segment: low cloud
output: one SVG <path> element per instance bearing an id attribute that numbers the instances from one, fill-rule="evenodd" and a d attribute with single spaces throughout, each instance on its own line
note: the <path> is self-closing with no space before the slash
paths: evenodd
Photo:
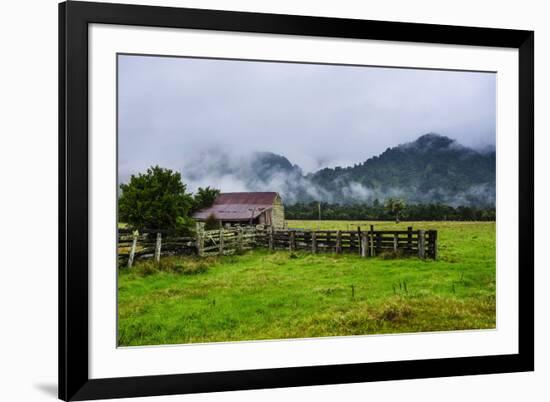
<path id="1" fill-rule="evenodd" d="M 487 150 L 494 149 L 496 126 L 496 73 L 427 70 L 358 66 L 338 66 L 294 63 L 281 63 L 170 57 L 149 57 L 122 55 L 118 58 L 118 140 L 119 180 L 125 183 L 132 174 L 145 171 L 149 166 L 157 165 L 179 171 L 192 192 L 200 186 L 213 186 L 225 191 L 278 191 L 288 203 L 315 200 L 330 202 L 364 202 L 391 197 L 408 198 L 414 201 L 437 200 L 448 203 L 477 202 L 484 197 L 494 200 L 494 187 L 482 184 L 451 194 L 439 188 L 422 193 L 413 187 L 370 187 L 353 180 L 341 180 L 327 188 L 312 180 L 312 174 L 322 168 L 359 164 L 391 147 L 413 141 L 419 134 L 434 131 L 458 140 L 448 145 L 450 149 L 463 146 Z M 274 166 L 258 164 L 257 154 L 266 150 L 284 156 L 299 166 L 284 166 L 276 159 Z"/>
<path id="2" fill-rule="evenodd" d="M 266 150 L 286 156 L 306 172 L 313 172 L 324 167 L 348 166 L 379 154 L 389 147 L 415 140 L 419 133 L 434 132 L 443 133 L 469 147 L 480 148 L 494 145 L 496 128 L 496 74 L 490 73 L 324 65 L 136 56 L 119 56 L 119 159 L 123 177 L 155 164 L 170 167 L 181 166 L 181 162 L 217 147 L 234 156 Z"/>
<path id="3" fill-rule="evenodd" d="M 232 157 L 220 151 L 211 150 L 210 153 L 198 155 L 195 160 L 190 160 L 179 170 L 190 191 L 194 192 L 199 187 L 212 186 L 224 192 L 276 191 L 281 195 L 285 203 L 290 205 L 299 202 L 321 201 L 331 203 L 371 203 L 375 200 L 383 201 L 389 198 L 399 198 L 411 203 L 442 203 L 453 206 L 468 205 L 493 205 L 496 196 L 494 183 L 484 183 L 473 185 L 465 190 L 451 192 L 442 188 L 434 188 L 427 191 L 421 191 L 413 185 L 406 187 L 369 187 L 356 181 L 347 182 L 344 178 L 338 178 L 330 190 L 312 180 L 310 175 L 304 175 L 299 167 L 288 163 L 287 169 L 279 169 L 274 165 L 258 171 L 258 166 L 265 166 L 260 162 L 270 153 L 264 153 Z"/>

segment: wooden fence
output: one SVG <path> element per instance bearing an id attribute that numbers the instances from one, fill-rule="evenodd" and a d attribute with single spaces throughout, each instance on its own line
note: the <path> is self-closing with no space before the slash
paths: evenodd
<path id="1" fill-rule="evenodd" d="M 118 258 L 120 263 L 131 267 L 135 259 L 155 258 L 158 262 L 161 256 L 176 255 L 186 255 L 195 254 L 196 246 L 196 237 L 190 237 L 176 236 L 173 232 L 158 230 L 148 230 L 141 232 L 124 229 L 119 229 L 118 234 Z"/>
<path id="2" fill-rule="evenodd" d="M 252 226 L 250 227 L 221 228 L 218 230 L 208 230 L 210 231 L 198 230 L 196 233 L 196 248 L 198 256 L 221 255 L 227 255 L 242 251 L 264 246 L 266 241 L 266 231 L 261 227 L 256 227 Z"/>
<path id="3" fill-rule="evenodd" d="M 411 227 L 400 231 L 376 231 L 372 225 L 368 231 L 355 230 L 298 230 L 294 229 L 276 230 L 270 227 L 238 227 L 204 231 L 199 227 L 194 237 L 179 237 L 164 231 L 153 230 L 140 233 L 129 230 L 119 230 L 118 256 L 121 263 L 131 267 L 136 258 L 155 258 L 158 262 L 162 255 L 188 255 L 193 254 L 201 256 L 225 255 L 260 247 L 264 247 L 273 250 L 286 250 L 290 251 L 305 250 L 314 253 L 355 253 L 363 257 L 369 257 L 389 253 L 400 255 L 413 255 L 422 258 L 437 258 L 437 230 L 415 230 Z"/>
<path id="4" fill-rule="evenodd" d="M 281 230 L 268 232 L 268 248 L 272 250 L 281 249 L 286 249 L 290 251 L 299 250 L 306 250 L 315 253 L 327 252 L 336 253 L 356 253 L 364 257 L 376 256 L 385 253 L 393 253 L 401 255 L 416 255 L 421 258 L 437 258 L 437 230 L 413 230 L 411 226 L 407 230 L 395 231 L 376 231 L 372 225 L 370 231 L 361 231 L 358 227 L 357 231 L 345 230 Z"/>

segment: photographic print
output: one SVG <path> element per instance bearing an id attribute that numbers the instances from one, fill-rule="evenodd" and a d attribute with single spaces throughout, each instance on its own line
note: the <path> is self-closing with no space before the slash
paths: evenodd
<path id="1" fill-rule="evenodd" d="M 465 71 L 204 58 L 119 54 L 117 58 L 118 227 L 117 343 L 119 347 L 179 344 L 496 329 L 496 73 L 488 71 Z"/>
<path id="2" fill-rule="evenodd" d="M 517 372 L 534 370 L 534 31 L 522 30 L 401 22 L 73 1 L 59 4 L 59 241 L 58 358 L 59 398 L 66 400 L 118 398 Z"/>

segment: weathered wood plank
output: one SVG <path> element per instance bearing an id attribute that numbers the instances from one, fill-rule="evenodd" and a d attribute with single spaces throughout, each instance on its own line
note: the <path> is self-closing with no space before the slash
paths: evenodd
<path id="1" fill-rule="evenodd" d="M 420 230 L 419 232 L 418 251 L 418 256 L 421 258 L 425 258 L 425 234 L 424 230 Z"/>
<path id="2" fill-rule="evenodd" d="M 374 226 L 372 225 L 370 225 L 370 255 L 371 257 L 375 256 L 374 243 Z"/>
<path id="3" fill-rule="evenodd" d="M 162 236 L 160 232 L 158 232 L 157 235 L 156 239 L 155 252 L 155 260 L 158 264 L 160 262 L 160 258 L 162 243 Z"/>
<path id="4" fill-rule="evenodd" d="M 127 267 L 130 268 L 132 267 L 135 256 L 137 243 L 138 236 L 138 232 L 136 231 L 135 231 L 133 236 L 133 240 L 131 249 L 130 251 L 128 260 Z"/>
<path id="5" fill-rule="evenodd" d="M 360 246 L 361 252 L 361 256 L 362 258 L 366 258 L 367 256 L 367 235 L 368 234 L 364 233 L 362 234 L 361 235 L 361 248 Z"/>

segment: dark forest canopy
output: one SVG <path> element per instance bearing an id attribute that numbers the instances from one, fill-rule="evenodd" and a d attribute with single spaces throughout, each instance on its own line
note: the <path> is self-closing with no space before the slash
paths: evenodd
<path id="1" fill-rule="evenodd" d="M 496 216 L 495 212 L 495 208 L 482 208 L 466 206 L 462 206 L 454 207 L 442 204 L 405 204 L 400 213 L 400 221 L 437 220 L 474 221 L 494 221 Z M 348 205 L 324 203 L 320 203 L 321 217 L 322 220 L 394 220 L 396 215 L 382 203 L 376 200 L 371 204 L 354 204 Z M 285 206 L 285 215 L 286 219 L 297 220 L 315 220 L 319 219 L 319 202 L 310 202 L 308 203 L 299 203 Z"/>

